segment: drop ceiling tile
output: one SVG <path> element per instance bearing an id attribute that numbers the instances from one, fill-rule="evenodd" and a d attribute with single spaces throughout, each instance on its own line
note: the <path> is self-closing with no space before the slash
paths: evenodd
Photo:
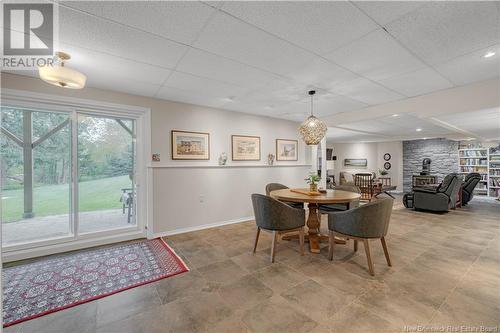
<path id="1" fill-rule="evenodd" d="M 189 44 L 193 42 L 215 9 L 200 2 L 190 1 L 65 1 L 61 4 L 101 17 L 162 36 L 182 43 Z"/>
<path id="2" fill-rule="evenodd" d="M 327 90 L 343 82 L 353 80 L 359 78 L 359 76 L 339 66 L 319 57 L 313 59 L 310 63 L 299 69 L 286 75 L 295 81 L 299 82 Z"/>
<path id="3" fill-rule="evenodd" d="M 326 58 L 358 74 L 373 80 L 379 80 L 407 72 L 413 71 L 424 67 L 423 63 L 409 52 L 382 29 L 379 29 L 357 40 L 352 43 L 333 52 L 325 55 Z"/>
<path id="4" fill-rule="evenodd" d="M 106 53 L 141 62 L 168 68 L 173 68 L 187 49 L 187 47 L 169 41 L 163 38 L 157 37 L 150 34 L 127 28 L 121 25 L 109 22 L 89 15 L 76 12 L 74 10 L 61 7 L 59 11 L 60 31 L 60 41 L 63 43 L 99 52 Z"/>
<path id="5" fill-rule="evenodd" d="M 300 116 L 300 120 L 303 121 L 310 113 L 310 100 L 309 96 L 307 96 L 287 103 L 283 103 L 278 105 L 274 105 L 272 111 L 275 114 L 283 116 L 288 116 L 293 115 Z M 317 115 L 316 111 L 314 115 Z"/>
<path id="6" fill-rule="evenodd" d="M 328 144 L 336 143 L 353 142 L 371 142 L 382 141 L 387 140 L 387 137 L 367 134 L 335 127 L 329 127 L 326 135 Z"/>
<path id="7" fill-rule="evenodd" d="M 437 1 L 421 7 L 388 24 L 386 27 L 391 34 L 415 53 L 428 64 L 441 63 L 448 60 L 487 46 L 499 43 L 500 37 L 500 28 L 499 11 L 494 2 L 456 1 Z"/>
<path id="8" fill-rule="evenodd" d="M 271 81 L 277 79 L 277 76 L 261 70 L 239 63 L 235 61 L 200 50 L 194 49 L 190 49 L 178 65 L 177 70 L 182 72 L 226 82 L 240 86 L 254 88 L 264 86 Z"/>
<path id="9" fill-rule="evenodd" d="M 274 37 L 262 31 L 225 14 L 220 13 L 209 23 L 200 36 L 198 40 L 194 44 L 195 47 L 254 66 L 279 75 L 285 75 L 307 65 L 315 56 L 284 41 Z"/>
<path id="10" fill-rule="evenodd" d="M 86 87 L 98 88 L 108 90 L 135 95 L 150 97 L 154 97 L 161 85 L 138 81 L 119 75 L 120 74 L 110 75 L 100 72 L 96 72 L 87 76 L 87 80 Z"/>
<path id="11" fill-rule="evenodd" d="M 264 87 L 250 91 L 249 93 L 238 99 L 246 103 L 256 103 L 263 104 L 270 107 L 277 107 L 298 101 L 308 101 L 308 95 L 307 93 L 312 87 L 299 83 L 278 79 L 270 82 Z"/>
<path id="12" fill-rule="evenodd" d="M 436 117 L 438 119 L 466 131 L 474 133 L 478 137 L 489 139 L 500 139 L 500 108 L 479 110 Z"/>
<path id="13" fill-rule="evenodd" d="M 227 102 L 222 99 L 213 95 L 207 94 L 202 91 L 180 89 L 175 87 L 165 86 L 160 87 L 160 88 L 155 96 L 156 98 L 185 103 L 216 108 L 220 108 Z"/>
<path id="14" fill-rule="evenodd" d="M 371 120 L 366 120 L 349 123 L 343 124 L 340 126 L 346 129 L 354 130 L 358 131 L 369 132 L 373 134 L 388 132 L 391 130 L 391 125 L 380 120 L 376 119 L 369 119 Z M 395 132 L 389 132 L 392 134 Z"/>
<path id="15" fill-rule="evenodd" d="M 227 12 L 262 29 L 300 46 L 321 54 L 331 51 L 377 28 L 376 24 L 349 2 L 338 1 L 334 2 L 310 2 L 278 1 L 246 2 L 232 1 L 224 3 L 222 10 Z"/>
<path id="16" fill-rule="evenodd" d="M 135 81 L 144 82 L 157 85 L 162 85 L 171 73 L 171 70 L 155 66 L 137 62 L 106 54 L 76 47 L 65 44 L 60 44 L 62 49 L 70 54 L 71 58 L 67 64 L 70 67 L 79 70 L 85 74 L 90 78 L 97 75 L 101 76 L 119 76 L 123 79 L 127 78 Z"/>
<path id="17" fill-rule="evenodd" d="M 337 113 L 350 111 L 363 108 L 367 105 L 348 98 L 347 97 L 319 91 L 315 96 L 314 103 L 314 115 L 321 119 Z M 274 108 L 273 112 L 288 119 L 299 121 L 302 121 L 310 115 L 310 99 L 307 97 L 300 100 Z"/>
<path id="18" fill-rule="evenodd" d="M 367 104 L 352 99 L 348 97 L 334 94 L 326 94 L 322 95 L 320 94 L 316 100 L 315 98 L 314 105 L 315 110 L 314 112 L 317 116 L 322 117 L 330 116 L 331 115 L 342 112 L 346 112 L 361 109 L 367 106 Z"/>
<path id="19" fill-rule="evenodd" d="M 424 1 L 355 1 L 354 4 L 381 25 L 384 25 L 428 3 Z"/>
<path id="20" fill-rule="evenodd" d="M 412 115 L 404 114 L 397 117 L 386 116 L 378 118 L 342 124 L 341 127 L 345 129 L 357 131 L 369 132 L 370 135 L 377 135 L 389 137 L 394 139 L 411 138 L 437 137 L 449 134 L 449 130 L 445 129 L 430 122 Z M 421 128 L 421 131 L 417 132 L 417 128 Z"/>
<path id="21" fill-rule="evenodd" d="M 235 98 L 243 95 L 249 92 L 248 89 L 227 84 L 217 81 L 199 77 L 193 75 L 177 72 L 173 72 L 164 85 L 167 87 L 174 87 L 178 89 L 191 92 L 197 94 L 212 96 L 219 99 L 224 102 L 226 102 L 228 98 Z"/>
<path id="22" fill-rule="evenodd" d="M 449 81 L 434 70 L 430 68 L 424 68 L 419 70 L 392 77 L 379 81 L 382 85 L 408 97 L 418 96 L 436 91 L 453 87 L 453 86 Z"/>
<path id="23" fill-rule="evenodd" d="M 434 68 L 456 85 L 463 85 L 475 82 L 494 78 L 500 76 L 500 45 L 497 45 L 490 47 L 455 58 L 445 63 L 437 65 Z M 497 53 L 489 58 L 482 57 L 489 51 L 493 51 Z"/>
<path id="24" fill-rule="evenodd" d="M 332 92 L 337 94 L 342 95 L 369 105 L 374 105 L 386 103 L 403 98 L 403 96 L 380 85 L 363 78 L 343 83 L 331 89 Z"/>
<path id="25" fill-rule="evenodd" d="M 263 116 L 274 117 L 279 117 L 279 113 L 275 107 L 271 107 L 265 103 L 252 102 L 248 102 L 235 99 L 234 101 L 228 102 L 223 105 L 222 108 L 229 110 L 259 115 Z"/>

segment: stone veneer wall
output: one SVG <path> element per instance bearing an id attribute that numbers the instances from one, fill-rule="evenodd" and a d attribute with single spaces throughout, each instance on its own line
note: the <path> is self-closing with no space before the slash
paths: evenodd
<path id="1" fill-rule="evenodd" d="M 431 158 L 431 175 L 437 175 L 440 183 L 447 174 L 458 171 L 458 156 L 459 142 L 446 139 L 429 139 L 427 140 L 419 140 L 403 141 L 403 187 L 405 192 L 410 191 L 412 186 L 412 175 L 421 171 L 423 158 Z"/>

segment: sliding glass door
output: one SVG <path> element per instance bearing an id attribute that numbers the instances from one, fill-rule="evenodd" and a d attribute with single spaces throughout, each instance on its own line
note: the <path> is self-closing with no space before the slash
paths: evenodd
<path id="1" fill-rule="evenodd" d="M 86 233 L 135 226 L 136 222 L 136 195 L 134 178 L 135 152 L 135 120 L 120 118 L 99 117 L 85 114 L 78 114 L 78 212 L 78 224 L 80 233 Z"/>
<path id="2" fill-rule="evenodd" d="M 0 159 L 0 172 L 2 241 L 3 248 L 23 249 L 77 240 L 81 237 L 90 238 L 138 229 L 136 216 L 137 196 L 135 176 L 136 164 L 136 120 L 131 118 L 98 115 L 91 113 L 74 111 L 53 111 L 3 106 L 1 110 Z"/>
<path id="3" fill-rule="evenodd" d="M 1 212 L 2 230 L 3 235 L 2 240 L 4 246 L 56 238 L 72 236 L 71 197 L 71 128 L 70 115 L 66 113 L 50 112 L 2 107 L 1 112 L 0 162 L 1 175 L 0 179 L 2 208 Z"/>

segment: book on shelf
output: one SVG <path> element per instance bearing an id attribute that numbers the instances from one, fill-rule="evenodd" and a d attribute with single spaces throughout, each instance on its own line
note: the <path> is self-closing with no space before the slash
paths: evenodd
<path id="1" fill-rule="evenodd" d="M 465 150 L 460 152 L 460 156 L 461 158 L 468 157 L 474 157 L 485 158 L 487 157 L 487 153 L 486 150 Z"/>
<path id="2" fill-rule="evenodd" d="M 490 178 L 490 186 L 495 187 L 499 187 L 500 185 L 500 180 L 495 178 Z"/>
<path id="3" fill-rule="evenodd" d="M 477 165 L 482 166 L 487 166 L 487 161 L 486 159 L 470 158 L 461 158 L 460 161 L 460 165 L 464 165 L 475 166 Z"/>

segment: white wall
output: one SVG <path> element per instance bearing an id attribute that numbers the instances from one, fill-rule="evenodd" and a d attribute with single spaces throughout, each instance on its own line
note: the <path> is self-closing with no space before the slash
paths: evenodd
<path id="1" fill-rule="evenodd" d="M 402 141 L 396 141 L 394 142 L 383 142 L 377 143 L 377 171 L 384 168 L 384 163 L 386 162 L 383 157 L 385 153 L 389 153 L 391 155 L 391 159 L 387 162 L 391 162 L 391 168 L 388 175 L 391 177 L 392 184 L 397 186 L 397 191 L 403 191 L 403 150 Z"/>
<path id="2" fill-rule="evenodd" d="M 309 167 L 297 166 L 299 167 L 263 167 L 189 168 L 154 168 L 154 175 L 155 182 L 154 187 L 155 206 L 154 211 L 154 231 L 161 234 L 186 231 L 201 226 L 250 219 L 253 215 L 250 197 L 252 193 L 264 193 L 266 183 L 277 182 L 293 187 L 305 187 L 303 179 L 307 174 Z"/>
<path id="3" fill-rule="evenodd" d="M 394 142 L 368 143 L 338 143 L 328 142 L 327 147 L 333 149 L 333 156 L 338 157 L 334 164 L 334 172 L 337 184 L 340 179 L 340 172 L 344 171 L 352 173 L 363 172 L 376 172 L 378 175 L 378 170 L 383 168 L 384 162 L 383 155 L 387 153 L 391 154 L 391 169 L 388 171 L 391 178 L 392 184 L 397 186 L 397 191 L 402 191 L 403 182 L 402 151 L 402 141 Z M 344 166 L 344 158 L 367 158 L 367 168 L 353 168 Z"/>
<path id="4" fill-rule="evenodd" d="M 265 184 L 272 181 L 281 182 L 290 186 L 304 186 L 303 178 L 309 173 L 310 150 L 298 138 L 298 123 L 193 105 L 173 102 L 92 88 L 77 90 L 61 89 L 47 84 L 38 79 L 2 73 L 2 88 L 6 88 L 95 100 L 99 101 L 151 108 L 151 153 L 161 153 L 161 162 L 150 163 L 153 183 L 153 234 L 161 234 L 245 218 L 253 215 L 250 194 L 255 192 L 264 193 Z M 211 159 L 207 161 L 171 161 L 170 134 L 171 129 L 176 129 L 209 132 L 211 136 Z M 261 162 L 231 162 L 231 134 L 253 135 L 261 137 Z M 299 140 L 299 161 L 275 162 L 275 166 L 267 167 L 267 153 L 275 153 L 275 138 Z M 228 156 L 228 166 L 222 167 L 217 166 L 217 159 L 223 150 Z"/>

